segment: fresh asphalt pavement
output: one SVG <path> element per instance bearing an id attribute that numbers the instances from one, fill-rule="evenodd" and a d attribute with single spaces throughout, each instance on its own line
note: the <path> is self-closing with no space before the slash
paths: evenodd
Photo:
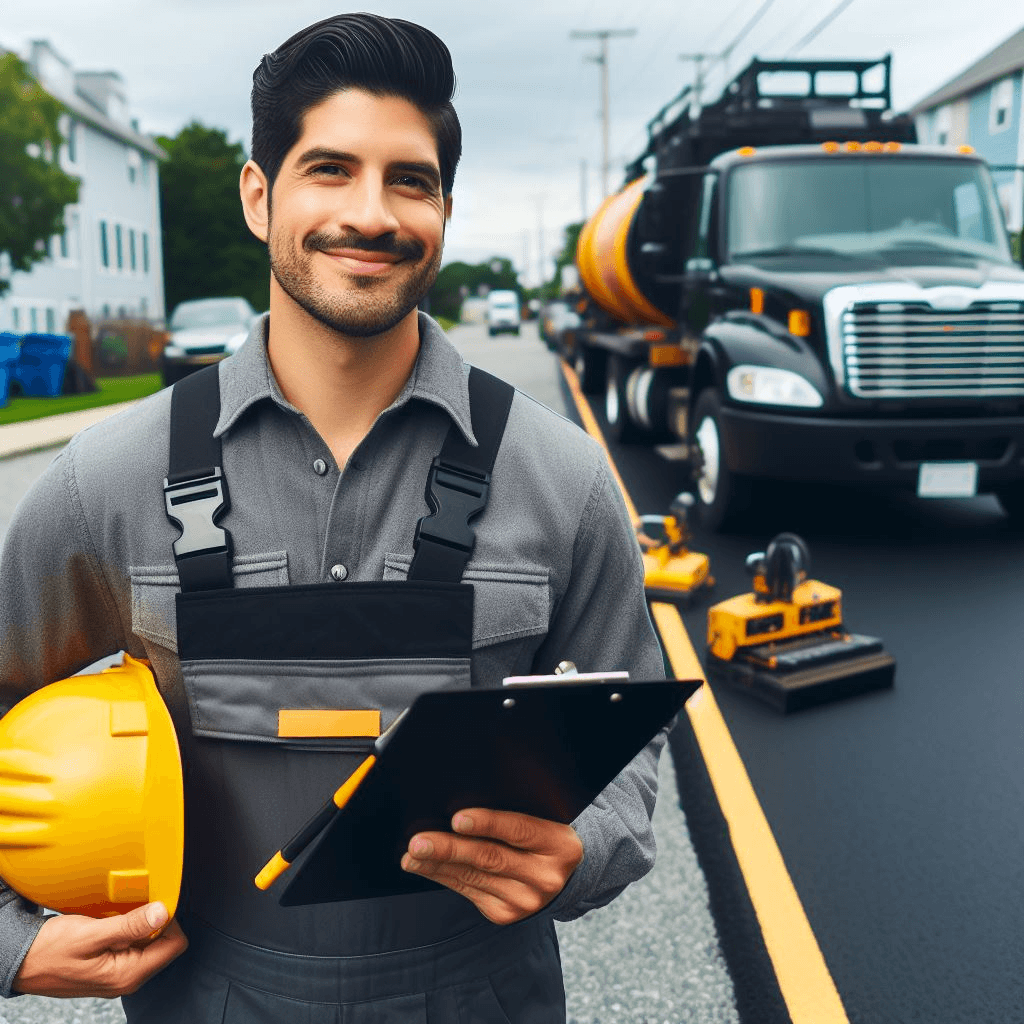
<path id="1" fill-rule="evenodd" d="M 739 1024 L 734 995 L 708 907 L 708 894 L 680 807 L 668 753 L 661 760 L 661 789 L 654 820 L 659 852 L 655 869 L 607 907 L 558 927 L 565 976 L 570 1024 Z M 468 360 L 502 376 L 559 413 L 568 413 L 557 362 L 538 341 L 535 326 L 527 322 L 520 337 L 504 335 L 491 340 L 481 326 L 455 328 L 450 336 Z M 119 1000 L 62 1000 L 22 997 L 0 1004 L 0 1024 L 124 1024 Z M 17 501 L 54 457 L 51 451 L 0 461 L 0 540 Z"/>

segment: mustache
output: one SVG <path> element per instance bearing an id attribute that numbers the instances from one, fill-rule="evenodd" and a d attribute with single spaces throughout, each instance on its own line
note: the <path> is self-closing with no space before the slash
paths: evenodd
<path id="1" fill-rule="evenodd" d="M 303 248 L 308 251 L 321 251 L 335 249 L 348 249 L 393 255 L 402 258 L 415 260 L 423 257 L 426 248 L 420 243 L 411 239 L 401 239 L 393 232 L 371 239 L 354 232 L 336 234 L 323 231 L 314 231 L 303 240 Z"/>

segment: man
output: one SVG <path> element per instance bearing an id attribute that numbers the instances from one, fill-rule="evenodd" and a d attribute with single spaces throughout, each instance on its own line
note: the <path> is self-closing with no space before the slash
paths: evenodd
<path id="1" fill-rule="evenodd" d="M 416 311 L 438 271 L 462 136 L 451 101 L 455 78 L 445 44 L 419 25 L 362 14 L 332 17 L 299 33 L 262 60 L 254 75 L 252 158 L 241 172 L 242 207 L 251 230 L 269 246 L 271 306 L 239 353 L 208 373 L 79 435 L 55 461 L 14 516 L 0 564 L 0 681 L 7 704 L 118 649 L 149 660 L 176 725 L 185 766 L 187 838 L 179 925 L 156 903 L 116 918 L 40 917 L 8 889 L 0 913 L 3 992 L 122 996 L 129 1021 L 564 1021 L 564 996 L 553 923 L 604 905 L 650 868 L 659 736 L 571 826 L 471 807 L 454 815 L 451 831 L 413 836 L 401 867 L 444 887 L 411 895 L 288 908 L 252 885 L 253 874 L 365 754 L 364 734 L 283 729 L 294 709 L 374 708 L 385 726 L 418 692 L 440 686 L 497 685 L 507 675 L 550 672 L 565 658 L 588 670 L 628 668 L 636 679 L 660 676 L 663 662 L 645 609 L 639 552 L 603 454 L 584 434 L 526 397 L 499 386 L 486 401 L 436 323 Z M 489 446 L 496 431 L 489 493 L 468 564 L 451 567 L 450 546 L 415 528 L 429 511 L 424 490 L 445 487 L 434 456 L 456 473 Z M 228 509 L 207 527 L 230 538 L 195 557 L 172 549 L 179 532 L 166 513 L 199 477 L 183 468 L 191 459 L 205 465 L 204 491 Z M 512 398 L 504 427 L 487 428 L 500 395 Z M 451 625 L 432 631 L 422 625 L 449 604 Z"/>

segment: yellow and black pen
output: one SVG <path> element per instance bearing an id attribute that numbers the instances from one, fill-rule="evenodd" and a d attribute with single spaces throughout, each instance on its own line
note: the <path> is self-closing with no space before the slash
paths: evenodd
<path id="1" fill-rule="evenodd" d="M 376 762 L 376 755 L 369 755 L 321 808 L 280 851 L 276 853 L 255 877 L 255 886 L 264 891 L 291 866 L 294 861 L 316 836 L 322 832 L 334 817 L 346 804 Z"/>

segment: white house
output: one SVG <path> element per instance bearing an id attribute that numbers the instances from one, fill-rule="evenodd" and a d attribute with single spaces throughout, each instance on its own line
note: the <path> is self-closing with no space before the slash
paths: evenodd
<path id="1" fill-rule="evenodd" d="M 995 168 L 1024 167 L 1024 28 L 1016 33 L 951 80 L 913 106 L 910 111 L 915 117 L 920 142 L 943 145 L 970 145 Z M 1016 232 L 1024 228 L 1024 170 L 994 170 L 993 174 L 1009 229 Z"/>
<path id="2" fill-rule="evenodd" d="M 0 331 L 63 333 L 70 310 L 83 309 L 92 320 L 113 317 L 138 317 L 157 321 L 165 316 L 157 162 L 165 155 L 152 139 L 139 131 L 138 122 L 130 117 L 124 84 L 117 72 L 78 72 L 46 41 L 32 41 L 27 60 L 34 77 L 67 108 L 60 125 L 66 141 L 59 152 L 60 167 L 81 180 L 79 202 L 65 208 L 65 233 L 50 239 L 48 259 L 35 265 L 31 271 L 10 273 L 10 260 L 0 257 L 0 273 L 9 278 L 11 287 L 0 300 Z"/>

